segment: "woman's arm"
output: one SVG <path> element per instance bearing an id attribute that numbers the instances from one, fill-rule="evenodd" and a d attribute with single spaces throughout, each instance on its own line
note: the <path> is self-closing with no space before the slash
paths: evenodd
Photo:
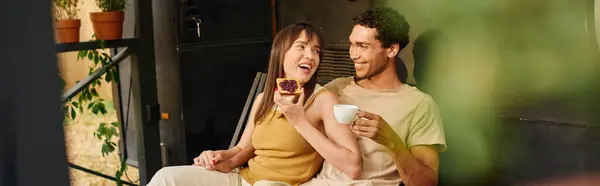
<path id="1" fill-rule="evenodd" d="M 362 171 L 362 159 L 358 143 L 355 136 L 348 125 L 338 123 L 333 114 L 333 106 L 339 102 L 337 98 L 332 92 L 323 92 L 317 96 L 315 102 L 324 124 L 325 131 L 327 136 L 324 135 L 306 120 L 302 120 L 296 125 L 294 125 L 298 132 L 329 162 L 335 167 L 343 172 L 353 179 L 358 179 Z"/>
<path id="2" fill-rule="evenodd" d="M 238 167 L 239 167 L 250 160 L 252 158 L 256 156 L 254 153 L 255 149 L 251 144 L 248 146 L 247 146 L 244 148 L 229 160 L 231 170 L 232 169 Z"/>

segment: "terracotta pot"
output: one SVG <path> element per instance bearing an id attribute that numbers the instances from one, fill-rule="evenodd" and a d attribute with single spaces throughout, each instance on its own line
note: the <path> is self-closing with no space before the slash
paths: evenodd
<path id="1" fill-rule="evenodd" d="M 93 27 L 95 34 L 96 39 L 101 40 L 99 39 L 106 40 L 112 40 L 121 39 L 122 35 L 124 16 L 124 12 L 120 11 L 116 11 L 112 12 L 96 12 L 90 13 L 90 17 Z"/>
<path id="2" fill-rule="evenodd" d="M 78 18 L 77 20 L 59 20 L 55 22 L 55 29 L 57 37 L 58 43 L 70 43 L 79 42 L 80 30 L 81 22 Z"/>

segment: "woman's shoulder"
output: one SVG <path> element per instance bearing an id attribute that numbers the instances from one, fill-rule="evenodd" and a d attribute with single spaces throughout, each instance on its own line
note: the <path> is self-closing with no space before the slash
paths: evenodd
<path id="1" fill-rule="evenodd" d="M 256 101 L 261 101 L 264 95 L 264 92 L 260 92 L 254 99 L 256 103 Z"/>
<path id="2" fill-rule="evenodd" d="M 320 103 L 329 103 L 336 102 L 338 98 L 337 99 L 337 95 L 327 89 L 323 88 L 315 92 L 316 94 L 314 100 L 315 98 L 315 102 Z"/>

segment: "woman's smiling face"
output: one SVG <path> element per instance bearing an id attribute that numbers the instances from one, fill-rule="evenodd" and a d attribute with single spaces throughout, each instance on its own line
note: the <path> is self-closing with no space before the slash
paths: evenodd
<path id="1" fill-rule="evenodd" d="M 316 71 L 317 68 L 320 63 L 320 59 L 319 54 L 321 50 L 316 35 L 311 38 L 307 37 L 306 33 L 304 30 L 299 36 L 293 43 L 289 50 L 285 53 L 284 60 L 284 72 L 286 78 L 294 78 L 298 80 L 301 85 L 309 81 Z"/>

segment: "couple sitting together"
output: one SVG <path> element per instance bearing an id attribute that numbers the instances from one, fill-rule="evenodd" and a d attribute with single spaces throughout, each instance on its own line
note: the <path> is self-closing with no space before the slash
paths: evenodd
<path id="1" fill-rule="evenodd" d="M 249 121 L 238 144 L 229 150 L 205 151 L 195 158 L 193 165 L 165 167 L 158 171 L 148 184 L 153 186 L 174 185 L 193 186 L 298 185 L 324 186 L 329 185 L 376 185 L 397 186 L 401 184 L 410 186 L 437 185 L 438 175 L 439 153 L 446 148 L 444 132 L 437 106 L 430 96 L 400 80 L 396 71 L 396 57 L 409 42 L 409 25 L 403 16 L 391 8 L 376 8 L 360 14 L 353 19 L 355 25 L 349 37 L 351 45 L 349 50 L 356 72 L 356 76 L 335 79 L 323 87 L 317 84 L 317 70 L 322 59 L 324 43 L 322 34 L 311 25 L 302 23 L 287 26 L 278 33 L 273 42 L 265 88 L 253 103 Z M 302 92 L 296 102 L 288 101 L 277 88 L 276 78 L 295 78 L 300 84 Z M 349 125 L 339 123 L 334 116 L 333 109 L 335 104 L 350 104 L 359 106 L 358 118 Z M 247 167 L 239 168 L 247 162 Z"/>

